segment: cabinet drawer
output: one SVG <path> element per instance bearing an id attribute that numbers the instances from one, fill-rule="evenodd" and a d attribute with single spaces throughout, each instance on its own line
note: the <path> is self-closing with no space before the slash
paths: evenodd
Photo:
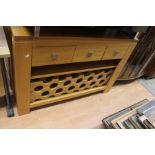
<path id="1" fill-rule="evenodd" d="M 74 55 L 73 62 L 79 62 L 94 61 L 101 60 L 105 50 L 105 46 L 101 46 L 100 44 L 100 46 L 94 45 L 82 45 L 84 46 L 79 46 L 77 47 Z"/>
<path id="2" fill-rule="evenodd" d="M 60 64 L 71 63 L 72 61 L 73 56 L 75 51 L 75 47 L 71 46 L 72 47 L 38 47 L 33 50 L 32 62 L 32 66 L 34 66 L 49 65 L 54 64 Z"/>
<path id="3" fill-rule="evenodd" d="M 124 55 L 128 47 L 128 45 L 116 45 L 112 46 L 108 46 L 103 56 L 102 60 L 115 59 L 119 59 L 123 58 Z"/>

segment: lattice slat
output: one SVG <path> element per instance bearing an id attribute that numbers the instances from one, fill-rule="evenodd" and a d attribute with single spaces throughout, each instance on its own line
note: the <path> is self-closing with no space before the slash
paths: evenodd
<path id="1" fill-rule="evenodd" d="M 76 92 L 79 91 L 85 90 L 86 89 L 90 89 L 95 87 L 99 87 L 107 84 L 107 83 L 111 76 L 113 72 L 113 69 L 103 69 L 101 70 L 86 72 L 77 73 L 64 75 L 49 77 L 44 78 L 36 79 L 31 80 L 31 103 L 39 100 L 43 100 L 49 98 L 56 97 L 58 96 Z"/>

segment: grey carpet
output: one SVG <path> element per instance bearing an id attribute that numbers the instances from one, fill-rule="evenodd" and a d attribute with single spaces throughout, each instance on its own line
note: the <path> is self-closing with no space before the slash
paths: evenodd
<path id="1" fill-rule="evenodd" d="M 155 78 L 153 79 L 146 80 L 144 79 L 139 79 L 139 81 L 151 94 L 155 96 Z"/>

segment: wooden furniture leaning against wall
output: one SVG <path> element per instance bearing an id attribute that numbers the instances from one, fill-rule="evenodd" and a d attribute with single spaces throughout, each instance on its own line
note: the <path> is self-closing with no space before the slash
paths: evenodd
<path id="1" fill-rule="evenodd" d="M 13 57 L 14 75 L 16 101 L 19 115 L 30 113 L 30 109 L 44 105 L 53 103 L 100 91 L 108 92 L 116 80 L 128 58 L 132 52 L 137 42 L 130 38 L 109 38 L 90 36 L 86 36 L 56 35 L 52 35 L 35 37 L 31 30 L 27 27 L 11 27 L 12 35 L 12 43 L 13 49 L 12 53 Z"/>
<path id="2" fill-rule="evenodd" d="M 144 77 L 151 78 L 155 77 L 154 60 L 155 62 L 155 27 L 148 27 L 144 34 L 142 33 L 137 45 L 130 56 L 119 77 L 118 76 L 118 80 L 132 80 L 137 79 L 143 76 Z"/>

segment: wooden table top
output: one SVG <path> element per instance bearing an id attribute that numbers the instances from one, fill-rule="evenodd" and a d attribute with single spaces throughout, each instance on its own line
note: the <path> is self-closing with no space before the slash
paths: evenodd
<path id="1" fill-rule="evenodd" d="M 3 58 L 11 56 L 10 55 L 10 53 L 6 39 L 3 28 L 4 27 L 0 26 L 0 58 Z"/>

